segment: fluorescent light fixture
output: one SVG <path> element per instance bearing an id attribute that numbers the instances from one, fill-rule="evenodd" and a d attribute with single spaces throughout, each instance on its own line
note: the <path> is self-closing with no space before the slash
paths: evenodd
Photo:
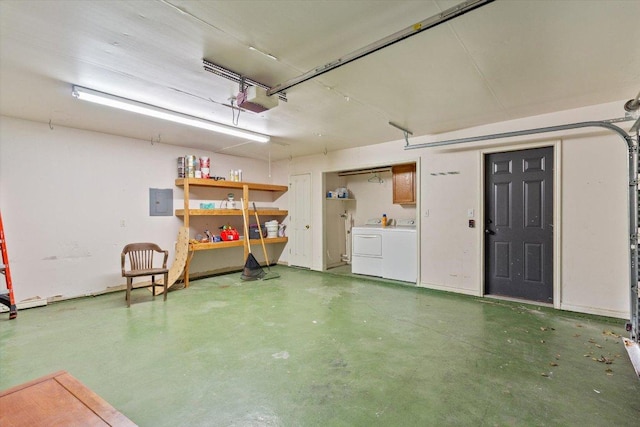
<path id="1" fill-rule="evenodd" d="M 72 90 L 72 94 L 75 98 L 140 114 L 207 130 L 263 143 L 271 141 L 269 136 L 246 130 L 240 129 L 188 115 L 132 100 L 127 99 L 104 93 L 78 86 L 73 86 Z"/>

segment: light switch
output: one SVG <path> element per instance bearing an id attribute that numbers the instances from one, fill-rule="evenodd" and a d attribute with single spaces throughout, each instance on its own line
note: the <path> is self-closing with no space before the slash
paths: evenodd
<path id="1" fill-rule="evenodd" d="M 474 218 L 474 209 L 468 209 L 467 214 L 468 218 Z"/>

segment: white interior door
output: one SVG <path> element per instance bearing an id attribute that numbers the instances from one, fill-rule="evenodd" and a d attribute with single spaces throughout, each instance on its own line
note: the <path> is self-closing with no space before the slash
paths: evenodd
<path id="1" fill-rule="evenodd" d="M 290 222 L 289 243 L 290 250 L 289 265 L 306 268 L 311 267 L 311 192 L 311 174 L 301 174 L 290 176 L 290 189 L 289 193 L 290 207 L 289 213 L 290 217 Z"/>

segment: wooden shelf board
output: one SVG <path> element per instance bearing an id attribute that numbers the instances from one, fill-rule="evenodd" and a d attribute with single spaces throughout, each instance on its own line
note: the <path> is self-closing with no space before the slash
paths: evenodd
<path id="1" fill-rule="evenodd" d="M 189 209 L 189 216 L 242 216 L 242 210 L 240 209 Z M 258 209 L 258 214 L 262 216 L 288 216 L 288 210 L 270 209 Z M 175 216 L 185 216 L 185 210 L 183 209 L 175 209 Z M 249 209 L 249 213 L 252 217 L 254 214 L 253 209 Z"/>
<path id="2" fill-rule="evenodd" d="M 276 192 L 284 192 L 288 191 L 288 187 L 284 185 L 267 184 L 246 182 L 242 181 L 239 182 L 233 181 L 220 180 L 218 181 L 210 179 L 194 178 L 177 178 L 174 185 L 182 187 L 187 183 L 191 186 L 199 186 L 210 187 L 227 188 L 242 189 L 246 185 L 249 190 L 269 191 Z"/>
<path id="3" fill-rule="evenodd" d="M 244 244 L 244 240 L 238 240 L 236 241 L 229 241 L 206 243 L 192 243 L 188 246 L 190 251 L 213 250 L 234 247 L 242 247 Z M 278 237 L 276 238 L 265 238 L 264 240 L 265 244 L 287 243 L 288 239 L 287 237 Z M 253 246 L 254 244 L 260 245 L 260 239 L 251 239 L 250 242 Z"/>

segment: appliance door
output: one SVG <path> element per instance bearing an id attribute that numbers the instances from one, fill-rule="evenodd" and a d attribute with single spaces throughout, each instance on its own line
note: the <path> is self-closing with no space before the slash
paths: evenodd
<path id="1" fill-rule="evenodd" d="M 383 261 L 382 264 L 382 277 L 396 280 L 417 283 L 417 233 L 415 229 L 397 229 L 384 229 Z"/>
<path id="2" fill-rule="evenodd" d="M 352 260 L 352 273 L 369 275 L 374 276 L 382 276 L 382 230 L 360 229 L 355 226 L 352 230 L 352 245 L 353 249 Z"/>

